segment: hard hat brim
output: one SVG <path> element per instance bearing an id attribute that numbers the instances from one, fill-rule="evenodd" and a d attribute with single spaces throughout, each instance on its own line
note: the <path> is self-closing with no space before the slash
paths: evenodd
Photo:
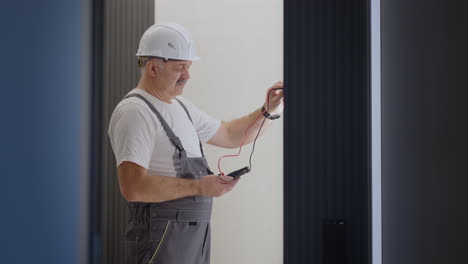
<path id="1" fill-rule="evenodd" d="M 168 58 L 166 59 L 171 60 L 188 61 L 197 61 L 201 59 L 199 56 L 195 56 L 190 59 L 176 58 L 178 59 L 172 58 Z M 152 55 L 148 55 L 138 54 L 137 52 L 136 56 L 139 57 L 153 57 L 158 58 L 165 59 L 167 58 Z"/>

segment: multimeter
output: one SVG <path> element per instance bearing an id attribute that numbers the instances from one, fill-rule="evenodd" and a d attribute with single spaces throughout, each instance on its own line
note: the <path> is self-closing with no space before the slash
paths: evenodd
<path id="1" fill-rule="evenodd" d="M 226 175 L 229 176 L 230 176 L 234 178 L 235 179 L 249 172 L 250 172 L 250 168 L 248 166 L 244 167 L 238 170 L 232 172 Z"/>

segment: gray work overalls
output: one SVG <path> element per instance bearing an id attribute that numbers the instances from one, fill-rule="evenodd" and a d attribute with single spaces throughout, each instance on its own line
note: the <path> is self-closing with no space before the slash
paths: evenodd
<path id="1" fill-rule="evenodd" d="M 212 206 L 212 198 L 204 196 L 195 196 L 158 203 L 128 202 L 129 214 L 126 235 L 127 264 L 210 264 L 210 222 Z M 179 139 L 165 121 L 157 110 L 146 98 L 138 94 L 130 94 L 123 98 L 136 97 L 142 99 L 157 116 L 169 138 L 176 148 L 176 151 L 173 158 L 178 178 L 199 179 L 212 173 L 209 168 L 200 141 L 201 158 L 189 158 Z M 187 113 L 189 119 L 193 122 L 187 109 L 183 103 L 176 99 Z"/>

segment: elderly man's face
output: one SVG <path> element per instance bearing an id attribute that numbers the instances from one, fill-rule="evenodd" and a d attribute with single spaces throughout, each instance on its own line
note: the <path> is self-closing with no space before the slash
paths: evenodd
<path id="1" fill-rule="evenodd" d="M 189 69 L 192 63 L 191 61 L 169 61 L 165 63 L 163 68 L 159 70 L 158 82 L 166 95 L 172 98 L 182 94 L 184 86 L 190 77 Z"/>

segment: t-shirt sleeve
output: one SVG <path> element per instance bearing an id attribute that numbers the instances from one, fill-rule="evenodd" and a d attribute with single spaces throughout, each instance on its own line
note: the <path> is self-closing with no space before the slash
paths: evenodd
<path id="1" fill-rule="evenodd" d="M 215 134 L 218 130 L 221 125 L 221 121 L 213 117 L 205 112 L 201 110 L 185 98 L 181 97 L 179 98 L 186 106 L 192 118 L 195 127 L 201 142 L 205 143 L 211 139 Z"/>
<path id="2" fill-rule="evenodd" d="M 155 132 L 156 131 L 154 122 L 151 118 L 149 111 L 145 107 L 135 103 L 127 103 L 114 111 L 111 118 L 108 132 L 110 140 L 115 156 L 117 164 L 117 168 L 123 161 L 131 161 L 147 169 L 148 169 L 154 144 Z"/>

